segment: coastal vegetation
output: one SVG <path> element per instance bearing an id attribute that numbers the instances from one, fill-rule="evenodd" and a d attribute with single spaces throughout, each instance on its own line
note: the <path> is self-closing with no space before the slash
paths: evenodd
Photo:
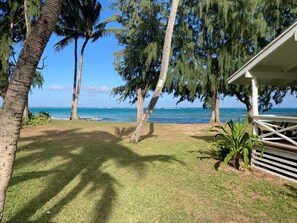
<path id="1" fill-rule="evenodd" d="M 287 27 L 296 20 L 297 3 L 293 1 L 235 1 L 219 1 L 215 0 L 199 1 L 182 1 L 182 6 L 178 11 L 174 29 L 168 77 L 165 84 L 164 92 L 172 94 L 178 99 L 177 103 L 186 100 L 192 102 L 196 100 L 202 100 L 204 108 L 210 108 L 213 112 L 209 122 L 220 122 L 219 109 L 219 101 L 223 100 L 225 96 L 234 96 L 246 106 L 250 122 L 252 117 L 251 87 L 244 85 L 233 86 L 227 85 L 227 78 L 256 53 L 269 43 Z M 142 96 L 136 93 L 140 87 L 142 91 L 147 93 L 147 83 L 154 88 L 156 84 L 154 73 L 160 71 L 161 45 L 163 41 L 166 22 L 170 5 L 162 1 L 124 1 L 117 1 L 116 7 L 120 12 L 120 21 L 124 31 L 118 36 L 119 42 L 124 48 L 116 54 L 115 67 L 126 83 L 114 89 L 114 93 L 120 95 L 120 100 L 130 99 L 130 103 L 135 103 L 139 98 L 142 103 Z M 274 87 L 262 86 L 259 91 L 260 96 L 259 101 L 260 108 L 264 111 L 270 109 L 273 101 L 277 104 L 281 103 L 288 90 L 288 87 Z M 159 32 L 155 32 L 153 27 L 159 27 Z M 133 11 L 134 7 L 138 9 Z M 148 18 L 151 23 L 147 22 Z"/>
<path id="2" fill-rule="evenodd" d="M 127 5 L 132 18 L 121 18 L 117 15 L 100 23 L 101 4 L 96 0 L 75 1 L 69 0 L 24 0 L 7 0 L 0 3 L 0 94 L 4 101 L 0 115 L 0 222 L 3 217 L 6 194 L 16 160 L 15 173 L 9 192 L 10 197 L 4 222 L 53 222 L 77 221 L 86 222 L 128 222 L 136 219 L 146 222 L 151 221 L 178 222 L 254 221 L 289 222 L 296 219 L 296 188 L 290 184 L 278 185 L 253 174 L 242 177 L 239 172 L 218 171 L 217 151 L 209 149 L 210 136 L 194 130 L 180 132 L 171 126 L 156 125 L 160 132 L 155 131 L 156 126 L 151 124 L 147 136 L 141 136 L 141 130 L 152 112 L 162 92 L 171 93 L 181 101 L 185 100 L 194 101 L 198 99 L 214 111 L 210 122 L 219 122 L 219 98 L 228 95 L 234 95 L 250 109 L 250 87 L 227 87 L 227 77 L 296 19 L 297 3 L 289 0 L 237 1 L 221 1 L 215 0 L 183 1 L 177 15 L 178 0 L 166 1 L 133 1 L 118 0 L 119 5 Z M 117 19 L 123 26 L 123 32 L 117 36 L 126 48 L 135 46 L 125 35 L 127 26 L 132 28 L 130 38 L 134 38 L 133 31 L 138 40 L 142 32 L 134 32 L 147 17 L 146 12 L 155 17 L 154 23 L 140 31 L 149 32 L 155 22 L 162 29 L 159 33 L 155 31 L 141 46 L 147 43 L 149 47 L 139 51 L 146 55 L 134 64 L 130 62 L 137 56 L 137 52 L 124 50 L 117 60 L 123 62 L 123 57 L 133 69 L 120 73 L 128 83 L 136 74 L 136 79 L 115 93 L 123 94 L 123 99 L 137 96 L 137 100 L 146 97 L 149 90 L 155 90 L 146 112 L 139 120 L 137 127 L 117 126 L 88 122 L 58 122 L 34 129 L 23 130 L 17 157 L 16 152 L 22 124 L 23 114 L 40 59 L 53 30 L 64 38 L 55 46 L 60 49 L 74 41 L 74 52 L 73 113 L 70 119 L 77 119 L 77 108 L 82 76 L 84 50 L 89 41 L 95 41 L 109 32 L 116 33 L 106 28 L 106 24 Z M 272 106 L 270 98 L 279 103 L 289 89 L 296 90 L 296 88 L 263 88 L 259 99 L 266 110 Z M 239 153 L 247 163 L 247 146 L 230 151 L 225 161 L 232 157 L 239 158 Z M 15 45 L 22 42 L 23 46 L 16 63 L 12 63 Z M 83 39 L 78 67 L 77 62 L 77 42 L 79 38 Z M 131 141 L 141 144 L 130 144 L 127 138 L 132 136 Z M 132 12 L 135 6 L 139 9 L 136 14 Z M 230 212 L 226 216 L 226 206 Z M 229 127 L 235 126 L 229 122 Z"/>
<path id="3" fill-rule="evenodd" d="M 156 105 L 161 94 L 166 81 L 169 64 L 170 58 L 171 45 L 173 32 L 176 16 L 179 3 L 179 0 L 172 0 L 169 18 L 168 19 L 165 35 L 164 45 L 163 48 L 161 64 L 160 73 L 158 79 L 157 84 L 152 97 L 149 103 L 146 111 L 138 123 L 137 127 L 131 138 L 131 142 L 137 143 L 139 141 L 142 131 L 144 125 L 148 120 L 152 112 Z"/>
<path id="4" fill-rule="evenodd" d="M 31 113 L 33 112 L 28 112 L 28 116 L 27 117 L 23 117 L 22 123 L 22 127 L 34 126 L 47 124 L 48 123 L 51 121 L 51 117 L 49 113 L 45 112 L 40 112 L 36 114 Z"/>
<path id="5" fill-rule="evenodd" d="M 119 101 L 129 100 L 130 105 L 137 103 L 137 122 L 139 123 L 143 115 L 143 105 L 146 98 L 149 97 L 149 93 L 155 89 L 160 71 L 161 57 L 162 48 L 164 41 L 164 32 L 166 25 L 162 18 L 163 18 L 163 13 L 164 3 L 155 0 L 151 1 L 134 1 L 118 1 L 113 4 L 113 9 L 119 11 L 119 22 L 123 28 L 116 36 L 119 44 L 123 49 L 115 53 L 114 64 L 115 69 L 125 82 L 123 85 L 113 88 L 112 95 L 116 97 L 119 96 Z M 137 23 L 137 30 L 135 27 Z"/>

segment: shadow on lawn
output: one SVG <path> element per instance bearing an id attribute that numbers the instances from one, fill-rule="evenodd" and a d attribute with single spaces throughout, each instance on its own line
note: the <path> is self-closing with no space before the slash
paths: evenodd
<path id="1" fill-rule="evenodd" d="M 131 137 L 132 133 L 136 130 L 136 127 L 130 127 L 126 128 L 124 127 L 121 129 L 117 127 L 115 127 L 114 133 L 117 137 L 122 138 L 126 138 Z M 154 123 L 150 123 L 149 130 L 149 132 L 145 135 L 140 136 L 139 142 L 144 140 L 148 138 L 154 137 L 157 138 L 157 136 L 152 134 L 154 133 Z"/>
<path id="2" fill-rule="evenodd" d="M 59 131 L 44 131 L 40 136 L 23 138 L 20 141 L 30 143 L 20 148 L 19 151 L 25 151 L 27 155 L 16 160 L 15 168 L 21 168 L 27 165 L 31 165 L 44 170 L 22 173 L 18 176 L 13 177 L 10 186 L 14 186 L 23 182 L 33 180 L 45 181 L 38 196 L 28 198 L 25 205 L 13 216 L 9 217 L 8 222 L 32 222 L 31 217 L 51 201 L 50 209 L 39 215 L 36 222 L 52 222 L 55 216 L 59 214 L 68 205 L 81 193 L 85 196 L 91 197 L 92 201 L 96 200 L 93 210 L 86 210 L 85 214 L 93 213 L 92 222 L 107 222 L 113 210 L 113 205 L 117 198 L 117 186 L 122 186 L 120 182 L 113 176 L 104 170 L 109 167 L 105 163 L 109 161 L 113 161 L 112 166 L 116 166 L 116 168 L 129 168 L 130 172 L 137 174 L 138 178 L 144 177 L 145 175 L 147 164 L 154 161 L 167 162 L 179 161 L 173 157 L 164 155 L 144 156 L 139 155 L 130 149 L 120 144 L 124 135 L 134 130 L 129 128 L 127 129 L 117 129 L 114 135 L 104 131 L 82 132 L 78 129 Z M 81 210 L 85 207 L 74 207 Z"/>
<path id="3" fill-rule="evenodd" d="M 219 157 L 218 151 L 213 148 L 212 149 L 210 145 L 208 149 L 207 147 L 207 150 L 189 151 L 187 152 L 191 153 L 195 153 L 198 154 L 197 159 L 203 160 L 204 159 L 214 159 L 218 161 L 214 164 L 214 166 L 215 170 L 218 171 L 218 169 L 220 166 L 220 165 L 222 162 Z M 193 138 L 200 140 L 204 140 L 205 142 L 210 143 L 214 141 L 214 136 L 190 136 Z"/>
<path id="4" fill-rule="evenodd" d="M 196 153 L 199 155 L 196 158 L 201 160 L 206 159 L 215 159 L 217 161 L 214 165 L 214 168 L 217 172 L 222 162 L 219 158 L 218 151 L 217 151 L 212 148 L 213 149 L 210 149 L 206 151 L 205 150 L 199 151 L 187 151 L 190 153 Z"/>
<path id="5" fill-rule="evenodd" d="M 154 132 L 154 123 L 150 123 L 149 130 L 149 131 L 146 135 L 140 136 L 139 142 L 140 142 L 146 139 L 154 137 L 155 138 L 157 138 L 157 136 L 153 134 Z"/>
<path id="6" fill-rule="evenodd" d="M 191 137 L 196 139 L 205 141 L 206 142 L 210 143 L 214 141 L 214 136 L 206 135 L 208 136 L 191 136 Z"/>
<path id="7" fill-rule="evenodd" d="M 291 192 L 286 194 L 288 195 L 286 196 L 289 196 L 295 199 L 297 199 L 297 187 L 293 186 L 294 185 L 285 184 L 284 186 Z"/>

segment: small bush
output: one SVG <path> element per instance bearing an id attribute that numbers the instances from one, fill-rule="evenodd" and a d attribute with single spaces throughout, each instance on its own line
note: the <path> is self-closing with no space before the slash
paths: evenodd
<path id="1" fill-rule="evenodd" d="M 50 122 L 51 121 L 51 117 L 49 113 L 45 112 L 40 112 L 34 115 L 32 112 L 29 112 L 28 117 L 24 118 L 23 119 L 22 126 L 24 127 L 29 126 L 33 126 L 42 125 Z"/>

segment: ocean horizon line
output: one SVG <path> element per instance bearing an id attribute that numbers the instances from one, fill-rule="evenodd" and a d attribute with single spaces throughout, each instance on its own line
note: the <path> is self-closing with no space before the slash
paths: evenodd
<path id="1" fill-rule="evenodd" d="M 100 107 L 92 106 L 85 106 L 81 107 L 78 107 L 78 109 L 112 109 L 137 109 L 137 107 L 129 107 L 123 106 L 125 107 L 120 107 L 114 106 L 116 107 L 110 106 L 104 106 Z M 153 109 L 195 109 L 212 110 L 209 108 L 204 109 L 203 107 L 156 107 Z M 60 108 L 67 109 L 71 109 L 71 107 L 67 106 L 30 106 L 29 109 L 31 108 L 35 109 L 36 108 L 56 108 L 54 109 Z M 244 106 L 242 107 L 221 107 L 218 109 L 246 109 Z M 273 107 L 270 109 L 297 109 L 297 107 Z M 2 108 L 1 105 L 0 108 Z M 146 108 L 148 107 L 143 107 Z"/>

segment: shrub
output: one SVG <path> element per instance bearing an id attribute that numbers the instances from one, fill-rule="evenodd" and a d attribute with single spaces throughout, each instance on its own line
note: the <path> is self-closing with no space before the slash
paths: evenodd
<path id="1" fill-rule="evenodd" d="M 226 165 L 232 160 L 235 168 L 240 170 L 240 160 L 243 160 L 245 169 L 249 168 L 249 158 L 252 150 L 254 146 L 261 144 L 259 138 L 251 132 L 250 134 L 247 130 L 249 125 L 248 122 L 248 115 L 245 119 L 242 124 L 239 119 L 235 123 L 231 120 L 227 121 L 224 126 L 219 125 L 211 129 L 211 131 L 216 132 L 215 141 L 211 144 L 215 146 L 219 149 L 219 155 Z"/>
<path id="2" fill-rule="evenodd" d="M 41 125 L 48 123 L 51 121 L 51 117 L 49 113 L 45 112 L 40 112 L 34 115 L 32 112 L 29 112 L 27 118 L 23 118 L 22 126 L 24 127 L 28 126 L 32 126 Z"/>

